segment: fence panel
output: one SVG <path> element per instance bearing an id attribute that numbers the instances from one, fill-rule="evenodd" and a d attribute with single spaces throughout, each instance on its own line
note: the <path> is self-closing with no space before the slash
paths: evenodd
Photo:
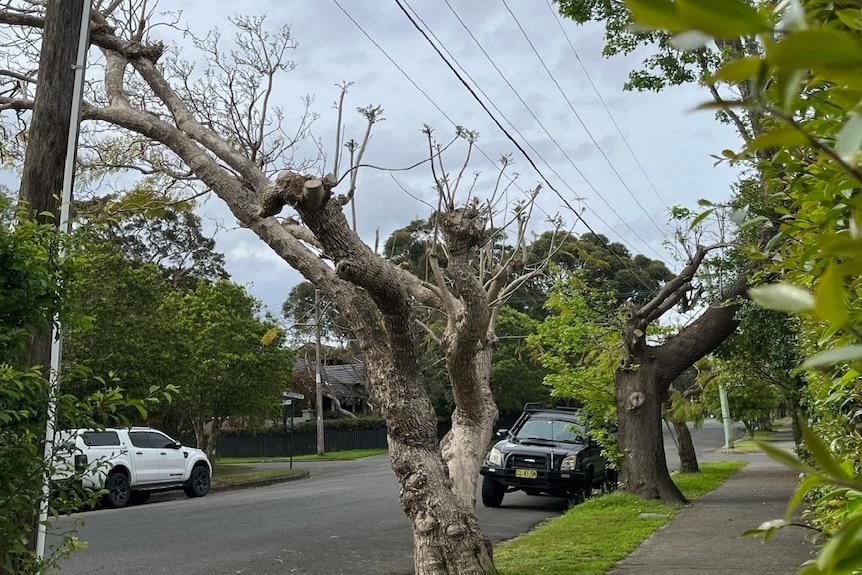
<path id="1" fill-rule="evenodd" d="M 286 457 L 290 455 L 292 442 L 293 455 L 309 455 L 317 453 L 316 433 L 294 433 L 291 440 L 291 435 L 221 435 L 218 439 L 216 453 L 217 457 Z M 386 430 L 381 428 L 370 430 L 324 430 L 324 446 L 326 452 L 342 451 L 360 449 L 387 449 Z"/>

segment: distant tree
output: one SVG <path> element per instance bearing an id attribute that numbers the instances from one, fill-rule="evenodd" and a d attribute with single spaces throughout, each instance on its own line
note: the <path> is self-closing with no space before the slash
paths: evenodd
<path id="1" fill-rule="evenodd" d="M 282 305 L 282 316 L 291 322 L 291 331 L 294 337 L 302 341 L 313 341 L 317 332 L 315 307 L 316 289 L 312 283 L 307 281 L 302 281 L 292 288 L 287 298 Z M 321 336 L 325 341 L 338 342 L 344 347 L 349 346 L 353 336 L 348 323 L 335 306 L 323 298 L 321 302 L 320 318 L 321 320 L 320 329 Z"/>
<path id="2" fill-rule="evenodd" d="M 229 277 L 224 267 L 224 255 L 215 250 L 215 240 L 204 233 L 202 220 L 193 210 L 193 203 L 168 201 L 147 190 L 134 190 L 123 195 L 111 194 L 76 204 L 81 218 L 99 225 L 93 229 L 102 239 L 112 244 L 130 261 L 156 264 L 175 288 L 193 289 L 199 280 L 213 281 Z"/>
<path id="3" fill-rule="evenodd" d="M 182 333 L 182 347 L 194 369 L 193 374 L 185 383 L 174 403 L 191 419 L 198 446 L 212 458 L 222 425 L 231 417 L 262 421 L 265 417 L 279 414 L 282 390 L 286 389 L 293 376 L 293 356 L 284 346 L 284 334 L 272 319 L 259 320 L 260 303 L 246 293 L 242 287 L 224 279 L 211 284 L 200 282 L 196 289 L 184 294 L 174 293 L 168 307 Z"/>
<path id="4" fill-rule="evenodd" d="M 546 371 L 537 359 L 528 342 L 528 338 L 536 332 L 539 323 L 527 315 L 505 305 L 500 312 L 497 328 L 498 346 L 491 369 L 490 385 L 502 417 L 512 417 L 520 413 L 527 402 L 535 402 L 546 403 L 550 398 L 550 390 L 543 382 Z"/>
<path id="5" fill-rule="evenodd" d="M 128 259 L 111 243 L 94 243 L 86 258 L 82 258 L 76 273 L 67 284 L 76 310 L 86 320 L 64 326 L 64 361 L 68 368 L 62 381 L 65 391 L 83 394 L 93 392 L 94 376 L 106 379 L 118 378 L 127 390 L 137 395 L 146 394 L 149 388 L 167 383 L 183 387 L 194 372 L 183 346 L 183 337 L 175 318 L 165 306 L 174 289 L 156 264 L 135 262 Z"/>

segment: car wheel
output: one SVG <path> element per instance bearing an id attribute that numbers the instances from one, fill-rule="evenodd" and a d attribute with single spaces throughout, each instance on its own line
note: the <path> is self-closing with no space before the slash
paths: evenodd
<path id="1" fill-rule="evenodd" d="M 490 508 L 495 508 L 500 507 L 505 494 L 506 489 L 504 485 L 490 478 L 484 477 L 483 479 L 481 492 L 483 505 Z"/>
<path id="2" fill-rule="evenodd" d="M 107 491 L 103 498 L 107 506 L 114 508 L 121 508 L 128 504 L 131 496 L 130 482 L 128 476 L 122 472 L 118 471 L 110 474 L 107 479 L 104 486 Z"/>
<path id="3" fill-rule="evenodd" d="M 189 497 L 203 497 L 209 492 L 211 483 L 210 471 L 205 464 L 198 464 L 193 469 L 189 478 L 184 487 L 185 494 Z"/>
<path id="4" fill-rule="evenodd" d="M 129 501 L 130 504 L 135 505 L 144 504 L 149 500 L 151 493 L 147 491 L 133 491 L 130 496 Z"/>

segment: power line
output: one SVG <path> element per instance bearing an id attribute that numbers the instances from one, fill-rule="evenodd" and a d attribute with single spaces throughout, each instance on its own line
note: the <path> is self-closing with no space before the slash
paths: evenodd
<path id="1" fill-rule="evenodd" d="M 549 188 L 559 197 L 564 204 L 586 228 L 598 238 L 601 237 L 572 206 L 569 202 L 548 179 L 521 145 L 499 121 L 455 68 L 408 12 L 400 0 L 394 0 L 399 8 L 413 25 L 433 48 L 438 55 L 488 115 L 494 123 L 519 151 Z M 627 266 L 624 261 L 605 244 L 605 248 L 646 287 L 650 289 L 641 277 Z M 590 184 L 591 188 L 601 197 L 597 190 Z"/>
<path id="2" fill-rule="evenodd" d="M 518 19 L 509 6 L 506 0 L 500 0 L 510 15 L 545 71 L 592 142 L 599 151 L 606 162 L 630 196 L 652 224 L 658 230 L 660 234 L 665 235 L 665 233 L 655 222 L 626 183 L 617 169 L 610 160 L 570 101 L 531 40 Z M 655 253 L 661 258 L 662 257 L 633 230 L 631 231 Z"/>
<path id="3" fill-rule="evenodd" d="M 517 90 L 508 79 L 493 59 L 447 0 L 443 0 L 449 9 L 488 61 L 535 121 L 588 186 L 611 212 L 618 216 L 625 227 L 646 246 L 661 259 L 664 258 L 648 244 L 614 209 L 571 158 L 565 150 L 551 134 Z M 606 225 L 612 229 L 603 219 L 599 218 Z M 660 233 L 664 236 L 664 232 L 659 229 Z M 647 213 L 648 219 L 652 220 Z"/>
<path id="4" fill-rule="evenodd" d="M 599 99 L 608 115 L 616 130 L 636 164 L 658 199 L 665 207 L 669 209 L 669 207 L 650 178 L 640 162 L 637 156 L 631 147 L 628 140 L 622 132 L 606 102 L 594 83 L 585 65 L 579 56 L 568 34 L 562 24 L 558 13 L 553 8 L 551 4 L 551 0 L 546 0 L 546 5 L 553 15 L 554 19 L 567 42 L 575 58 L 578 62 L 588 81 L 594 92 Z"/>

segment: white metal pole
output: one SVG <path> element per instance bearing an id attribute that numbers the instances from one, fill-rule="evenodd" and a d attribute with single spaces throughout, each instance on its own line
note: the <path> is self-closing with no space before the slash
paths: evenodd
<path id="1" fill-rule="evenodd" d="M 71 200 L 78 139 L 89 38 L 90 16 L 92 0 L 83 0 L 82 18 L 76 57 L 74 85 L 71 104 L 71 114 L 61 197 L 59 228 L 61 232 L 68 232 Z M 55 318 L 53 332 L 51 355 L 51 381 L 48 404 L 45 437 L 44 457 L 49 464 L 54 452 L 56 409 L 57 396 L 59 392 L 62 351 L 62 332 L 59 319 Z M 40 503 L 39 523 L 36 544 L 36 556 L 41 559 L 45 556 L 46 526 L 50 489 L 49 483 L 50 477 L 45 476 L 43 483 L 43 496 Z"/>

